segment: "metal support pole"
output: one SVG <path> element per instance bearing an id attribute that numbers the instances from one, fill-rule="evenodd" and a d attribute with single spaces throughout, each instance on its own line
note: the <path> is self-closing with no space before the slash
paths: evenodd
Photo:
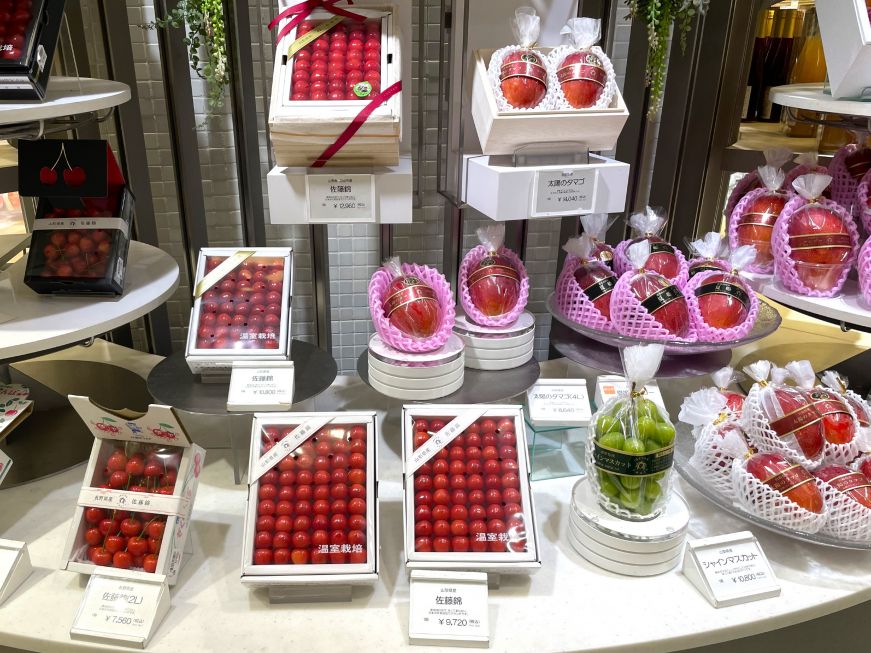
<path id="1" fill-rule="evenodd" d="M 250 32 L 249 3 L 237 0 L 226 0 L 225 7 L 227 47 L 231 68 L 231 88 L 233 129 L 235 139 L 241 214 L 246 246 L 266 246 L 265 218 L 260 161 L 255 84 L 253 77 L 252 48 Z"/>
<path id="2" fill-rule="evenodd" d="M 393 256 L 394 249 L 393 246 L 393 234 L 394 232 L 393 225 L 389 224 L 383 224 L 379 226 L 379 247 L 380 261 L 383 261 Z"/>
<path id="3" fill-rule="evenodd" d="M 444 208 L 444 238 L 442 271 L 456 295 L 460 257 L 462 233 L 462 211 L 450 202 L 446 202 Z"/>
<path id="4" fill-rule="evenodd" d="M 328 227 L 324 224 L 310 224 L 312 273 L 314 296 L 314 311 L 315 329 L 318 347 L 332 354 L 330 292 L 328 237 Z"/>

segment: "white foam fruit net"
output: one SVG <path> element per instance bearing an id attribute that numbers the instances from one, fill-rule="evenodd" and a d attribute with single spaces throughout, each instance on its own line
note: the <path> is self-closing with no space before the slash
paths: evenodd
<path id="1" fill-rule="evenodd" d="M 816 483 L 823 497 L 828 513 L 828 517 L 820 532 L 845 540 L 856 542 L 864 542 L 871 541 L 871 508 L 867 507 L 851 496 L 850 491 L 842 491 L 836 488 L 834 479 L 828 482 L 816 477 Z M 837 480 L 849 482 L 847 486 L 858 492 L 867 492 L 867 488 L 871 487 L 871 483 L 860 472 L 852 472 Z"/>

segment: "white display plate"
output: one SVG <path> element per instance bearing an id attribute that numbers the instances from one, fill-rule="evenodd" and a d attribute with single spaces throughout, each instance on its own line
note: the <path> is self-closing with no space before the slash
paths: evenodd
<path id="1" fill-rule="evenodd" d="M 483 338 L 457 334 L 465 344 L 468 352 L 487 351 L 500 350 L 508 348 L 515 348 L 533 343 L 535 335 L 533 329 L 526 334 L 516 336 L 500 338 L 487 337 Z"/>
<path id="2" fill-rule="evenodd" d="M 662 574 L 674 569 L 680 563 L 681 559 L 680 553 L 669 561 L 663 563 L 647 565 L 636 565 L 617 562 L 603 557 L 587 548 L 572 535 L 570 526 L 568 539 L 574 550 L 582 557 L 591 563 L 601 568 L 614 573 L 629 576 L 644 577 Z"/>
<path id="3" fill-rule="evenodd" d="M 444 386 L 438 386 L 430 389 L 422 390 L 415 390 L 387 385 L 382 383 L 374 378 L 370 374 L 369 381 L 369 385 L 378 392 L 387 396 L 397 399 L 415 401 L 423 401 L 437 399 L 447 396 L 460 389 L 463 385 L 464 377 L 462 376 L 456 381 Z"/>
<path id="4" fill-rule="evenodd" d="M 369 339 L 369 358 L 375 358 L 385 363 L 400 366 L 415 366 L 419 367 L 441 365 L 455 360 L 461 356 L 465 346 L 458 336 L 452 334 L 441 348 L 432 352 L 416 353 L 403 352 L 395 349 L 384 342 L 377 333 Z"/>
<path id="5" fill-rule="evenodd" d="M 856 281 L 848 278 L 845 283 L 840 294 L 835 297 L 826 298 L 805 296 L 788 290 L 778 280 L 773 280 L 763 286 L 759 292 L 769 298 L 792 308 L 802 310 L 831 319 L 866 327 L 871 328 L 871 311 L 866 304 Z"/>
<path id="6" fill-rule="evenodd" d="M 471 359 L 478 362 L 491 361 L 502 361 L 515 359 L 530 355 L 534 349 L 534 341 L 529 339 L 529 342 L 513 347 L 506 347 L 498 349 L 480 349 L 468 347 L 466 351 L 466 357 L 467 361 Z"/>
<path id="7" fill-rule="evenodd" d="M 675 557 L 682 555 L 685 538 L 677 539 L 677 545 L 666 550 L 642 553 L 636 552 L 628 552 L 608 546 L 599 542 L 588 534 L 582 524 L 576 517 L 572 516 L 570 520 L 571 535 L 575 538 L 577 542 L 594 553 L 609 560 L 623 564 L 643 566 L 673 562 Z"/>
<path id="8" fill-rule="evenodd" d="M 535 319 L 534 315 L 528 312 L 523 312 L 513 324 L 503 327 L 492 327 L 479 325 L 471 320 L 465 314 L 457 314 L 455 318 L 454 331 L 459 334 L 466 336 L 474 336 L 491 337 L 495 339 L 506 337 L 521 336 L 534 329 L 535 325 Z"/>
<path id="9" fill-rule="evenodd" d="M 427 390 L 433 387 L 439 387 L 452 384 L 459 380 L 462 381 L 464 374 L 464 366 L 459 366 L 454 370 L 449 373 L 442 376 L 422 379 L 409 379 L 385 373 L 380 370 L 375 368 L 370 365 L 369 372 L 369 378 L 386 385 L 396 387 L 405 388 L 411 390 Z"/>
<path id="10" fill-rule="evenodd" d="M 533 357 L 534 349 L 531 347 L 528 353 L 518 357 L 497 361 L 476 359 L 467 355 L 465 366 L 468 368 L 489 371 L 496 371 L 513 369 L 524 364 Z"/>
<path id="11" fill-rule="evenodd" d="M 687 534 L 686 529 L 675 534 L 673 538 L 662 540 L 652 540 L 648 541 L 632 539 L 624 539 L 604 531 L 599 530 L 593 525 L 579 517 L 577 512 L 573 509 L 570 516 L 571 520 L 586 537 L 614 550 L 630 554 L 652 554 L 667 551 L 671 552 L 683 545 Z"/>
<path id="12" fill-rule="evenodd" d="M 420 367 L 410 367 L 386 363 L 370 355 L 368 357 L 369 369 L 400 378 L 409 380 L 422 379 L 443 378 L 451 374 L 464 367 L 465 358 L 462 353 L 457 359 L 445 364 Z"/>

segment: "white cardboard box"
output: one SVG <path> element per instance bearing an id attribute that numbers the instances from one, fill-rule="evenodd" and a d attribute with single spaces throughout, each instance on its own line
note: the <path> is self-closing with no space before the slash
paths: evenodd
<path id="1" fill-rule="evenodd" d="M 871 97 L 871 23 L 864 0 L 826 0 L 816 2 L 816 9 L 824 50 L 832 96 L 837 99 Z"/>
<path id="2" fill-rule="evenodd" d="M 591 179 L 595 176 L 587 209 L 578 211 L 575 205 L 568 207 L 565 213 L 549 213 L 538 217 L 552 217 L 562 215 L 578 215 L 582 213 L 614 213 L 624 211 L 630 165 L 596 155 L 590 155 L 590 163 L 514 167 L 511 156 L 492 156 L 466 155 L 463 162 L 464 166 L 463 200 L 473 208 L 496 221 L 527 219 L 534 216 L 537 189 L 536 185 L 542 175 L 566 173 L 576 175 L 583 175 Z"/>
<path id="3" fill-rule="evenodd" d="M 609 108 L 597 109 L 566 109 L 539 111 L 499 111 L 487 71 L 487 67 L 494 50 L 476 50 L 473 56 L 472 115 L 483 153 L 488 155 L 513 154 L 518 148 L 531 143 L 564 143 L 568 141 L 583 142 L 589 150 L 598 151 L 613 149 L 630 114 L 618 89 Z"/>
<path id="4" fill-rule="evenodd" d="M 306 178 L 309 174 L 372 174 L 374 183 L 372 220 L 364 221 L 387 224 L 410 223 L 412 219 L 412 192 L 413 188 L 412 161 L 410 156 L 400 156 L 398 165 L 373 167 L 332 167 L 321 169 L 276 166 L 267 174 L 267 184 L 271 224 L 303 224 L 332 222 L 312 220 Z"/>
<path id="5" fill-rule="evenodd" d="M 83 515 L 86 507 L 102 507 L 108 510 L 131 510 L 137 512 L 148 512 L 149 508 L 133 508 L 137 500 L 151 499 L 176 505 L 175 513 L 167 515 L 165 531 L 158 554 L 158 565 L 155 573 L 165 575 L 170 586 L 176 582 L 181 568 L 199 476 L 205 459 L 205 450 L 191 442 L 171 407 L 152 404 L 146 413 L 127 411 L 111 411 L 96 404 L 86 397 L 70 395 L 68 399 L 94 436 L 95 440 L 85 473 L 83 485 L 65 546 L 61 568 L 91 575 L 98 567 L 86 559 L 87 545 L 84 540 L 86 525 Z M 94 481 L 106 466 L 106 462 L 115 447 L 126 442 L 180 447 L 181 454 L 173 496 L 162 496 L 157 494 L 96 488 Z M 154 578 L 150 572 L 131 570 L 115 570 L 132 578 Z M 152 506 L 154 513 L 166 514 Z"/>
<path id="6" fill-rule="evenodd" d="M 325 424 L 314 431 L 334 425 L 365 425 L 367 430 L 366 477 L 366 542 L 367 562 L 363 564 L 316 564 L 254 565 L 253 561 L 258 505 L 259 480 L 249 483 L 248 500 L 246 505 L 241 577 L 242 583 L 253 587 L 291 585 L 347 585 L 370 584 L 377 580 L 379 572 L 379 540 L 378 533 L 379 519 L 377 473 L 378 430 L 375 412 L 333 412 L 329 413 L 256 413 L 253 420 L 249 456 L 249 478 L 252 478 L 261 454 L 261 429 L 270 427 L 287 428 L 296 427 L 310 420 Z M 311 436 L 301 442 L 307 442 Z"/>

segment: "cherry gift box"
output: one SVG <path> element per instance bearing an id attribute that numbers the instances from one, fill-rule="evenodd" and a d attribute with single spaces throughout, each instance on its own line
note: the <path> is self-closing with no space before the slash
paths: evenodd
<path id="1" fill-rule="evenodd" d="M 81 396 L 70 395 L 68 399 L 95 438 L 63 554 L 62 569 L 87 574 L 94 573 L 99 566 L 112 567 L 129 578 L 153 578 L 152 574 L 165 575 L 170 586 L 176 582 L 183 563 L 192 509 L 206 451 L 192 443 L 172 407 L 152 404 L 145 413 L 108 410 Z"/>
<path id="2" fill-rule="evenodd" d="M 5 29 L 0 41 L 0 100 L 44 100 L 64 11 L 65 0 L 8 0 L 0 10 L 0 16 L 5 16 L 2 23 Z"/>
<path id="3" fill-rule="evenodd" d="M 510 405 L 422 405 L 407 405 L 403 408 L 402 423 L 404 549 L 407 568 L 478 570 L 505 573 L 531 573 L 541 567 L 533 501 L 523 407 Z"/>
<path id="4" fill-rule="evenodd" d="M 22 141 L 19 146 L 19 191 L 22 195 L 39 197 L 24 277 L 25 284 L 40 294 L 98 295 L 121 295 L 124 290 L 130 235 L 134 218 L 135 202 L 109 144 L 101 140 L 58 140 Z"/>
<path id="5" fill-rule="evenodd" d="M 187 363 L 194 374 L 231 368 L 234 360 L 257 361 L 281 361 L 290 359 L 291 303 L 293 276 L 293 254 L 290 248 L 265 247 L 261 248 L 204 248 L 199 252 L 194 293 L 194 302 L 190 318 L 186 354 Z"/>
<path id="6" fill-rule="evenodd" d="M 249 468 L 249 490 L 245 518 L 242 567 L 242 583 L 251 586 L 333 584 L 349 585 L 374 583 L 379 573 L 377 467 L 378 432 L 375 412 L 323 412 L 319 413 L 260 413 L 255 415 L 252 428 Z"/>
<path id="7" fill-rule="evenodd" d="M 317 8 L 282 38 L 275 50 L 276 54 L 269 117 L 270 134 L 277 166 L 310 167 L 330 145 L 336 141 L 352 121 L 376 95 L 402 79 L 401 62 L 403 58 L 395 4 L 370 0 L 359 0 L 352 5 L 342 8 L 366 19 L 362 21 L 347 18 L 318 36 L 318 28 L 335 17 L 333 13 Z M 344 146 L 329 159 L 326 166 L 394 166 L 398 164 L 401 131 L 402 95 L 400 91 L 376 108 Z M 294 54 L 289 50 L 298 38 L 306 40 L 306 45 Z M 297 0 L 282 0 L 278 5 L 281 10 L 295 4 Z M 282 31 L 289 19 L 285 17 L 277 26 L 278 33 Z"/>

